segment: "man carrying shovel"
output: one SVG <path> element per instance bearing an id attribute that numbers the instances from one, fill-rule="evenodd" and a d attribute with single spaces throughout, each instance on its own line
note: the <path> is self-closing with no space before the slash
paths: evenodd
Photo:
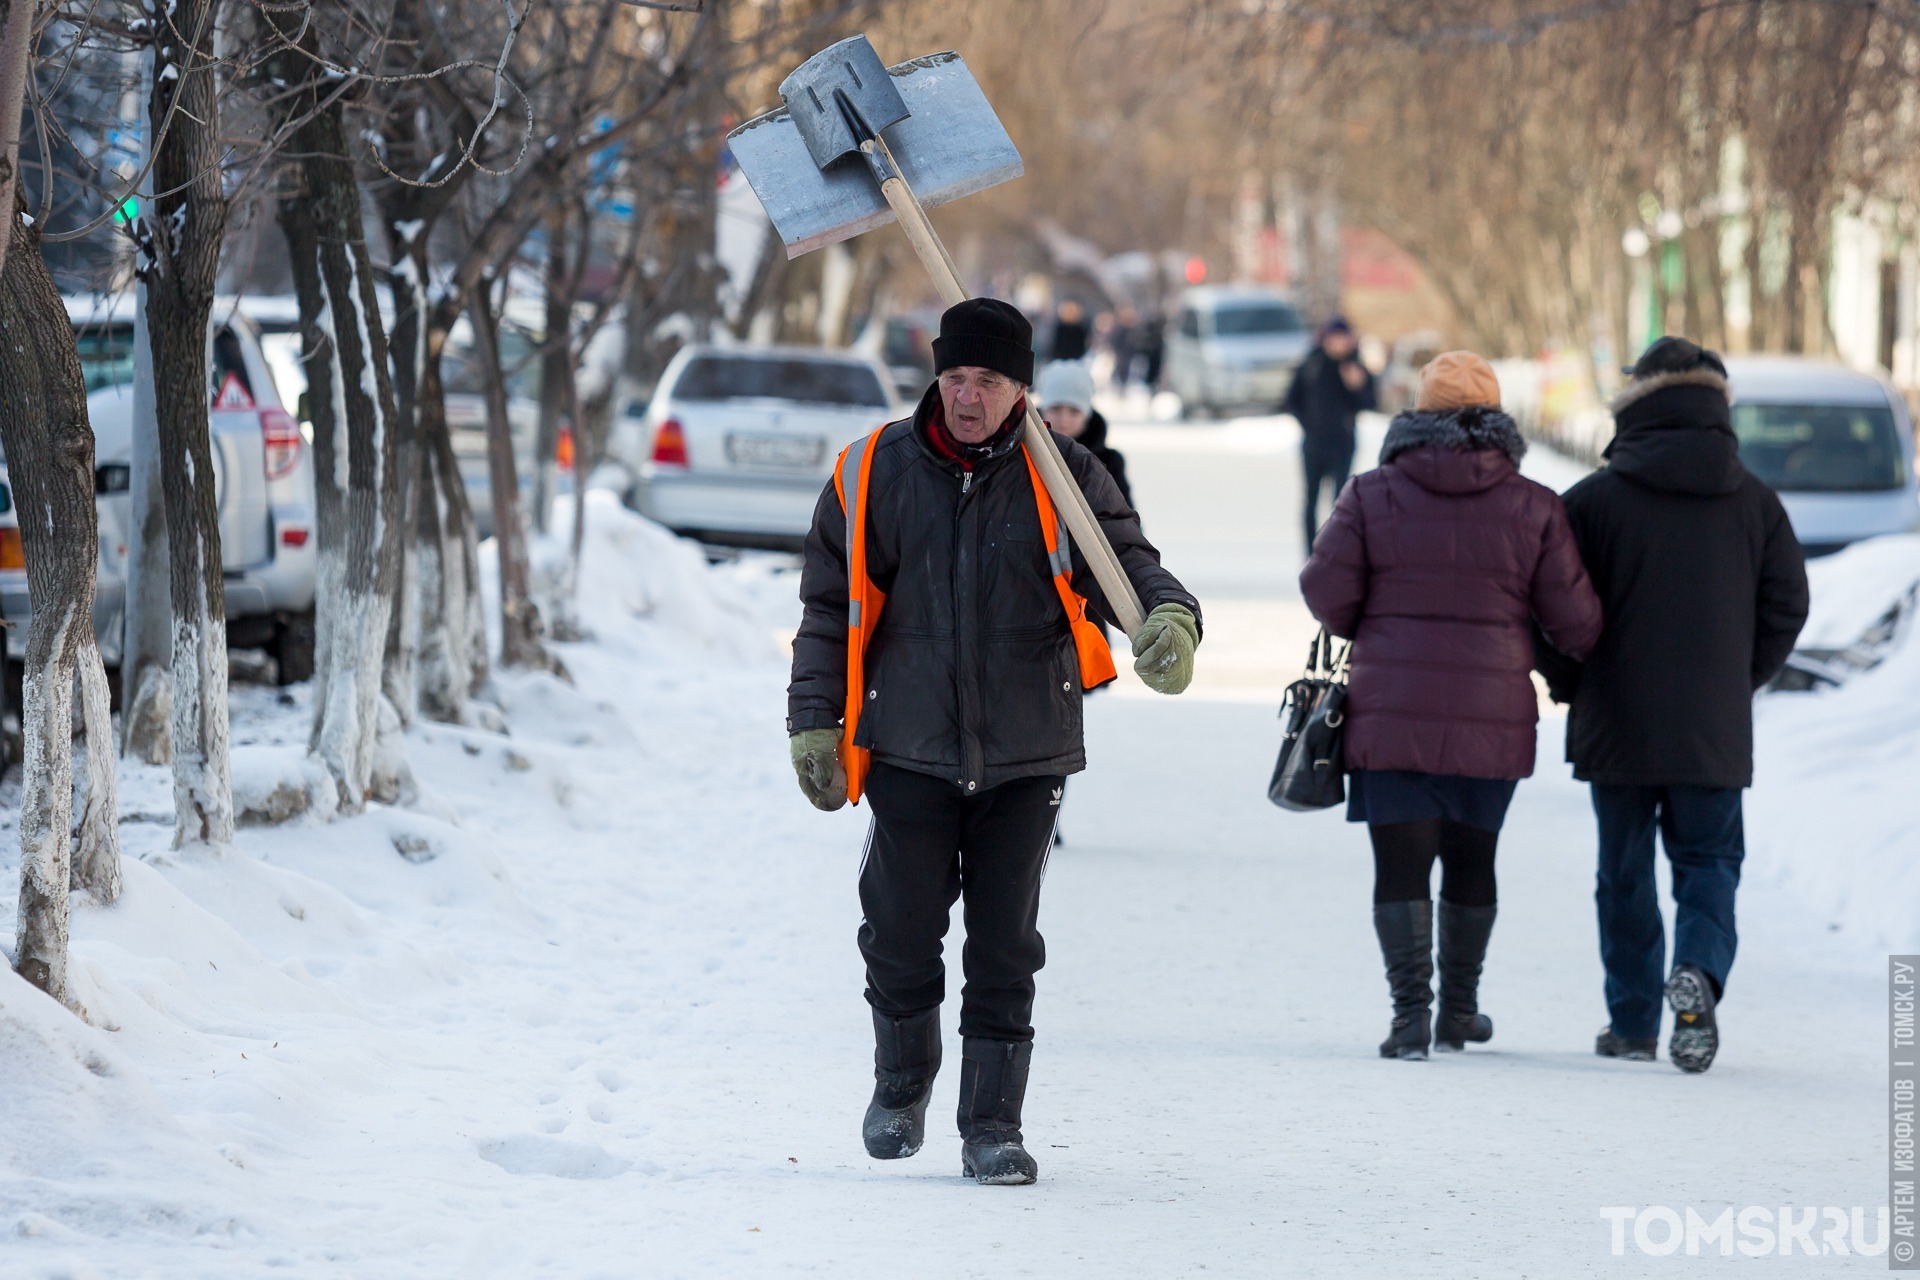
<path id="1" fill-rule="evenodd" d="M 1045 959 L 1037 921 L 1039 892 L 1066 775 L 1083 770 L 1082 691 L 1115 677 L 1112 655 L 1096 619 L 1111 615 L 1079 546 L 1072 543 L 1035 465 L 1026 400 L 1034 365 L 1031 325 L 1012 305 L 976 298 L 950 307 L 934 344 L 937 377 L 912 415 L 849 447 L 820 500 L 806 545 L 801 590 L 806 612 L 795 641 L 787 727 L 800 787 L 815 807 L 832 811 L 865 792 L 875 815 L 858 887 L 865 918 L 858 933 L 876 1036 L 876 1087 L 862 1130 L 869 1154 L 882 1160 L 912 1156 L 923 1145 L 926 1110 L 941 1056 L 942 943 L 955 899 L 965 900 L 959 1122 L 964 1174 L 990 1184 L 1030 1184 L 1038 1169 L 1022 1144 L 1021 1113 L 1031 1054 L 1034 975 Z M 1051 436 L 1147 614 L 1133 636 L 1134 668 L 1152 689 L 1174 695 L 1187 688 L 1200 635 L 1199 606 L 1166 569 L 1104 466 L 1079 444 Z"/>

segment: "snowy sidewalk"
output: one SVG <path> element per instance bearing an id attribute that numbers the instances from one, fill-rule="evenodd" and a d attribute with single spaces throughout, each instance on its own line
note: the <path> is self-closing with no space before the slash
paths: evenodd
<path id="1" fill-rule="evenodd" d="M 1558 723 L 1543 724 L 1542 774 L 1521 788 L 1501 854 L 1502 907 L 1483 995 L 1499 1031 L 1490 1047 L 1420 1065 L 1377 1060 L 1388 1009 L 1370 924 L 1365 834 L 1332 815 L 1283 815 L 1263 799 L 1278 730 L 1271 705 L 1237 689 L 1174 700 L 1123 689 L 1089 703 L 1090 772 L 1072 783 L 1041 910 L 1047 947 L 1027 1129 L 1043 1178 L 1033 1189 L 980 1189 L 960 1179 L 951 1069 L 937 1084 L 927 1149 L 909 1162 L 870 1162 L 858 1143 L 872 1050 L 854 937 L 864 810 L 818 815 L 796 793 L 780 728 L 785 672 L 770 634 L 791 579 L 736 591 L 732 613 L 668 580 L 643 601 L 619 599 L 616 574 L 588 585 L 601 642 L 567 650 L 577 689 L 540 677 L 504 681 L 512 737 L 427 725 L 408 744 L 430 803 L 337 823 L 248 831 L 225 857 L 158 854 L 165 827 L 131 822 L 128 899 L 76 917 L 76 953 L 111 1033 L 84 1027 L 6 974 L 0 980 L 1 1276 L 734 1276 L 1635 1275 L 1746 1259 L 1613 1257 L 1603 1206 L 1870 1206 L 1885 1201 L 1883 957 L 1766 883 L 1747 889 L 1721 1060 L 1707 1077 L 1593 1058 L 1591 1036 L 1604 1020 L 1591 902 L 1593 834 L 1584 794 L 1556 763 Z M 235 735 L 297 741 L 306 711 L 250 690 Z M 1885 1265 L 1881 1259 L 1790 1257 L 1761 1264 L 1787 1272 Z M 1178 482 L 1141 452 L 1146 488 Z"/>

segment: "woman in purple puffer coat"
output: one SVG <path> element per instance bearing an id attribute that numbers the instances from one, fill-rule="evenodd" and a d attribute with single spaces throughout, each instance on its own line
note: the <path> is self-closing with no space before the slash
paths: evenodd
<path id="1" fill-rule="evenodd" d="M 1537 713 L 1530 631 L 1536 623 L 1556 649 L 1582 659 L 1600 637 L 1601 610 L 1556 494 L 1517 473 L 1526 445 L 1514 421 L 1499 409 L 1499 386 L 1490 365 L 1473 353 L 1451 351 L 1425 366 L 1416 409 L 1394 418 L 1376 468 L 1347 484 L 1300 577 L 1306 603 L 1332 634 L 1354 640 L 1344 757 L 1350 784 L 1348 820 L 1368 823 L 1375 861 L 1374 918 L 1393 998 L 1394 1019 L 1381 1056 L 1425 1059 L 1430 1044 L 1453 1050 L 1491 1038 L 1493 1024 L 1477 1007 L 1478 982 L 1496 911 L 1494 856 L 1499 831 L 1518 780 L 1533 773 Z M 1436 858 L 1443 868 L 1438 916 L 1439 1011 L 1432 1019 L 1435 920 L 1429 881 Z"/>

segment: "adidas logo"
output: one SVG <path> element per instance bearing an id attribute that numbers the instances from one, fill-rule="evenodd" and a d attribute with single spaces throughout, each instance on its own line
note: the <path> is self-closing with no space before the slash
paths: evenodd
<path id="1" fill-rule="evenodd" d="M 1062 802 L 1064 787 L 1057 787 L 1052 790 L 1051 796 L 1050 807 L 1059 807 Z"/>

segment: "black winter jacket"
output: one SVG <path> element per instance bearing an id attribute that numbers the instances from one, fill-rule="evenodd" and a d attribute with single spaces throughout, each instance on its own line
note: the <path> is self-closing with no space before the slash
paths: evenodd
<path id="1" fill-rule="evenodd" d="M 1068 774 L 1084 769 L 1081 682 L 1067 619 L 1047 564 L 1031 481 L 1019 448 L 1022 426 L 970 472 L 932 450 L 924 429 L 939 392 L 931 388 L 913 418 L 888 425 L 876 448 L 867 502 L 869 574 L 888 599 L 866 654 L 867 692 L 856 740 L 879 761 L 950 780 L 966 791 L 984 790 L 1014 778 Z M 844 712 L 848 598 L 844 510 L 831 482 L 822 493 L 805 547 L 800 593 L 805 611 L 794 645 L 787 731 L 840 727 Z M 1147 610 L 1172 602 L 1199 614 L 1198 603 L 1163 566 L 1107 471 L 1090 452 L 1056 433 L 1054 438 Z M 1102 618 L 1112 617 L 1078 548 L 1073 551 L 1074 585 Z"/>
<path id="2" fill-rule="evenodd" d="M 1340 363 L 1317 346 L 1303 359 L 1294 374 L 1279 410 L 1295 417 L 1302 427 L 1304 451 L 1312 457 L 1329 459 L 1350 458 L 1355 450 L 1357 414 L 1376 407 L 1376 386 L 1370 372 L 1359 390 L 1348 389 L 1340 373 Z M 1347 362 L 1357 364 L 1357 355 Z"/>
<path id="3" fill-rule="evenodd" d="M 1782 669 L 1808 613 L 1808 590 L 1802 553 L 1777 494 L 1741 466 L 1731 425 L 1725 381 L 1704 370 L 1634 383 L 1615 405 L 1617 431 L 1606 468 L 1573 487 L 1563 498 L 1577 545 L 1602 603 L 1605 630 L 1583 667 L 1536 642 L 1539 665 L 1559 701 L 1572 701 L 1566 753 L 1580 780 L 1622 785 L 1682 785 L 1734 789 L 1751 785 L 1753 768 L 1752 696 Z"/>
<path id="4" fill-rule="evenodd" d="M 1075 441 L 1093 454 L 1105 467 L 1112 477 L 1126 505 L 1131 508 L 1133 501 L 1130 485 L 1126 476 L 1124 456 L 1116 449 L 1107 444 L 1109 424 L 1102 414 L 1096 410 L 1090 412 L 1086 425 Z"/>

